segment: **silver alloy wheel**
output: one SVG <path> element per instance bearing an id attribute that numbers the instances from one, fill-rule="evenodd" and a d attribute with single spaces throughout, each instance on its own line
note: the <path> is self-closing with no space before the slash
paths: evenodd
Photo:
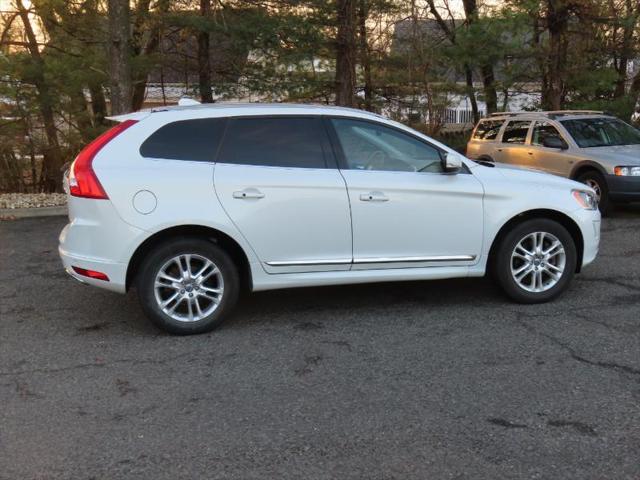
<path id="1" fill-rule="evenodd" d="M 595 191 L 597 201 L 600 202 L 601 198 L 601 188 L 598 182 L 592 179 L 587 179 L 584 183 Z"/>
<path id="2" fill-rule="evenodd" d="M 562 277 L 565 269 L 567 257 L 564 246 L 560 240 L 552 234 L 547 232 L 535 232 L 527 235 L 518 242 L 511 255 L 511 271 L 513 278 L 519 287 L 529 292 L 539 293 L 547 291 L 556 285 Z"/>
<path id="3" fill-rule="evenodd" d="M 214 262 L 200 255 L 194 254 L 183 254 L 168 260 L 159 270 L 155 278 L 154 285 L 155 298 L 159 308 L 172 319 L 183 322 L 192 322 L 200 320 L 210 315 L 219 305 L 223 297 L 224 285 L 222 274 Z"/>

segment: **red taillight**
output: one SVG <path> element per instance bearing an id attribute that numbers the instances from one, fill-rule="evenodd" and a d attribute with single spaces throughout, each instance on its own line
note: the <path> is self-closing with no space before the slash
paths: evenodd
<path id="1" fill-rule="evenodd" d="M 110 281 L 107 275 L 101 272 L 90 270 L 84 269 L 79 267 L 73 266 L 72 269 L 79 275 L 91 278 L 106 281 Z"/>
<path id="2" fill-rule="evenodd" d="M 92 167 L 93 160 L 100 150 L 115 137 L 137 122 L 134 120 L 127 120 L 115 126 L 101 135 L 85 147 L 78 155 L 71 166 L 69 174 L 69 184 L 70 194 L 74 196 L 95 199 L 109 199 L 94 171 Z"/>

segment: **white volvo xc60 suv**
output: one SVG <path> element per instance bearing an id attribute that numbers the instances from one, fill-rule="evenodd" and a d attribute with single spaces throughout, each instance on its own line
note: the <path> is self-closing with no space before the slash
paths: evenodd
<path id="1" fill-rule="evenodd" d="M 221 104 L 157 109 L 113 118 L 120 123 L 86 147 L 73 162 L 65 180 L 69 196 L 69 223 L 61 233 L 59 251 L 66 271 L 79 281 L 118 292 L 136 287 L 144 313 L 159 327 L 176 334 L 208 332 L 228 316 L 241 291 L 385 281 L 480 277 L 490 270 L 510 298 L 529 303 L 548 301 L 562 292 L 580 269 L 594 260 L 599 246 L 600 216 L 593 191 L 581 183 L 520 169 L 484 166 L 467 159 L 439 143 L 403 125 L 371 113 L 349 109 L 304 105 L 225 105 Z"/>

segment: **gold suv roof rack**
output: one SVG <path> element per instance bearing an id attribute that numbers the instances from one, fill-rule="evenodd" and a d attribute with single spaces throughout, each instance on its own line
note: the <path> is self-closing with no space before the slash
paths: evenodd
<path id="1" fill-rule="evenodd" d="M 551 117 L 561 116 L 568 115 L 608 115 L 608 113 L 603 111 L 589 110 L 560 110 L 556 111 L 528 111 L 506 112 L 497 112 L 489 114 L 488 117 L 510 117 L 522 115 L 541 115 Z"/>

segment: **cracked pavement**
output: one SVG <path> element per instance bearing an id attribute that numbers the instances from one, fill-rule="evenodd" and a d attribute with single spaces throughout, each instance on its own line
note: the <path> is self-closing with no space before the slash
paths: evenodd
<path id="1" fill-rule="evenodd" d="M 57 236 L 66 219 L 59 217 L 0 222 L 0 479 L 244 479 L 501 479 L 505 478 L 640 479 L 640 207 L 626 207 L 604 222 L 600 257 L 575 279 L 570 291 L 553 303 L 529 307 L 510 303 L 489 280 L 479 279 L 366 285 L 275 291 L 246 295 L 234 316 L 217 331 L 203 336 L 173 337 L 161 333 L 144 320 L 134 293 L 124 296 L 83 286 L 66 277 L 57 258 Z"/>

